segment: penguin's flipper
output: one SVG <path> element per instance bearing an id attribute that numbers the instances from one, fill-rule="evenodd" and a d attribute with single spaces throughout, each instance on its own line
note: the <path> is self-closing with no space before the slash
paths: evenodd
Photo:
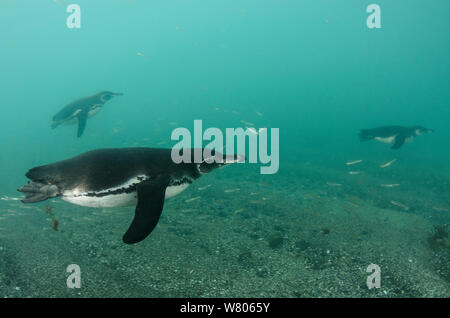
<path id="1" fill-rule="evenodd" d="M 168 178 L 161 177 L 154 180 L 147 180 L 137 186 L 137 198 L 138 200 L 133 221 L 123 237 L 123 242 L 127 244 L 132 244 L 137 243 L 143 240 L 153 231 L 159 220 L 163 208 L 166 190 L 168 183 Z"/>
<path id="2" fill-rule="evenodd" d="M 81 136 L 83 133 L 86 126 L 88 116 L 88 112 L 86 111 L 81 111 L 77 114 L 78 122 L 78 128 L 77 137 L 81 137 Z"/>
<path id="3" fill-rule="evenodd" d="M 406 138 L 404 135 L 399 134 L 395 137 L 395 141 L 392 147 L 390 148 L 393 149 L 397 149 L 401 147 L 404 143 Z"/>

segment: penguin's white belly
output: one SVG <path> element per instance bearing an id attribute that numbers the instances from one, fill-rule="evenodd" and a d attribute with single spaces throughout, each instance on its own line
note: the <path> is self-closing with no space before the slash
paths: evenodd
<path id="1" fill-rule="evenodd" d="M 394 142 L 395 140 L 395 136 L 390 136 L 392 137 L 384 137 L 386 138 L 379 137 L 375 137 L 375 141 L 376 140 L 380 142 L 390 144 Z"/>
<path id="2" fill-rule="evenodd" d="M 65 121 L 64 122 L 65 125 L 70 125 L 77 124 L 78 122 L 78 117 L 76 117 L 82 110 L 83 109 L 78 109 L 72 114 L 71 118 Z"/>
<path id="3" fill-rule="evenodd" d="M 77 116 L 81 109 L 79 109 L 72 115 L 71 119 L 69 119 L 65 121 L 64 122 L 65 125 L 69 125 L 78 124 L 78 118 Z M 97 114 L 101 109 L 101 107 L 96 107 L 88 112 L 88 118 L 89 118 Z"/>
<path id="4" fill-rule="evenodd" d="M 97 107 L 93 109 L 88 112 L 88 118 L 89 118 L 93 116 L 98 113 L 101 109 L 101 107 Z"/>
<path id="5" fill-rule="evenodd" d="M 62 199 L 73 204 L 89 207 L 99 208 L 116 207 L 125 206 L 136 205 L 137 201 L 136 192 L 129 192 L 131 193 L 110 194 L 112 195 L 98 196 L 75 195 L 68 193 L 63 194 Z"/>
<path id="6" fill-rule="evenodd" d="M 136 205 L 137 203 L 137 196 L 136 192 L 123 193 L 113 194 L 98 196 L 89 196 L 86 194 L 82 194 L 76 190 L 70 190 L 63 193 L 62 199 L 73 204 L 89 207 L 99 208 L 116 207 Z M 187 183 L 175 186 L 170 186 L 166 188 L 165 199 L 167 199 L 177 195 L 186 189 L 190 185 Z"/>

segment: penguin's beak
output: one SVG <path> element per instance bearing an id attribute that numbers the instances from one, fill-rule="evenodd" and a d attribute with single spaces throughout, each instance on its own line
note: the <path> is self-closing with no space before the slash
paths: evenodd
<path id="1" fill-rule="evenodd" d="M 220 153 L 216 152 L 215 154 L 204 159 L 202 163 L 198 165 L 198 170 L 199 168 L 200 173 L 205 174 L 203 173 L 208 173 L 213 170 L 227 165 L 232 163 L 241 162 L 245 161 L 245 157 L 241 155 L 224 155 Z"/>
<path id="2" fill-rule="evenodd" d="M 113 93 L 114 96 L 123 96 L 123 93 Z"/>
<path id="3" fill-rule="evenodd" d="M 238 163 L 245 162 L 245 158 L 246 159 L 244 155 L 239 155 L 240 154 L 236 155 L 225 155 L 224 158 L 224 163 L 225 165 L 233 163 Z"/>
<path id="4" fill-rule="evenodd" d="M 244 162 L 246 158 L 244 157 L 246 156 L 237 154 L 239 155 L 234 154 L 230 155 L 223 154 L 219 152 L 215 152 L 213 155 L 207 158 L 204 158 L 204 162 L 210 164 L 214 162 L 215 162 L 220 165 L 228 165 L 228 164 Z"/>

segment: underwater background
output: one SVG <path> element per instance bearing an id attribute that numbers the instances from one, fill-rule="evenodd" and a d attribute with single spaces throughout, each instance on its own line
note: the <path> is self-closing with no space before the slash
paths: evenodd
<path id="1" fill-rule="evenodd" d="M 450 129 L 450 82 L 449 1 L 400 0 L 396 1 L 268 0 L 227 1 L 61 0 L 0 0 L 0 71 L 1 113 L 0 138 L 0 297 L 450 297 L 450 242 L 447 231 L 450 218 Z M 32 167 L 66 159 L 92 149 L 112 147 L 172 147 L 171 131 L 179 126 L 193 130 L 193 120 L 202 119 L 204 128 L 253 127 L 279 128 L 280 168 L 276 174 L 260 175 L 260 164 L 238 164 L 212 172 L 196 181 L 184 193 L 166 201 L 159 225 L 145 241 L 131 246 L 122 243 L 121 238 L 134 214 L 134 207 L 96 209 L 72 205 L 57 198 L 34 204 L 23 204 L 17 188 L 28 182 L 25 173 Z M 52 116 L 71 101 L 106 89 L 125 94 L 108 102 L 100 113 L 89 119 L 83 137 L 76 138 L 76 126 L 50 127 Z M 358 138 L 359 129 L 388 125 L 422 125 L 433 130 L 396 150 L 375 141 L 361 143 Z M 381 29 L 368 29 L 366 7 L 373 2 L 381 6 Z M 73 2 L 81 7 L 81 29 L 68 29 L 66 7 Z M 81 272 L 81 289 L 66 288 L 67 265 L 79 264 Z M 381 267 L 381 287 L 369 289 L 366 284 L 370 263 Z M 51 212 L 58 221 L 57 231 L 52 227 Z M 357 160 L 363 161 L 350 166 L 345 163 Z M 396 159 L 390 166 L 379 166 Z"/>

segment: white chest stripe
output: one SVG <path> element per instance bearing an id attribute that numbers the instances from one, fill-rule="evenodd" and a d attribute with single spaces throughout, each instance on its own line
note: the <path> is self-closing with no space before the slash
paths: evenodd
<path id="1" fill-rule="evenodd" d="M 129 193 L 123 193 L 99 197 L 91 196 L 69 196 L 63 195 L 62 199 L 73 204 L 89 207 L 99 208 L 116 207 L 125 206 L 136 205 L 137 201 L 136 196 L 136 192 Z"/>
<path id="2" fill-rule="evenodd" d="M 77 205 L 91 207 L 100 207 L 104 208 L 109 207 L 114 207 L 136 205 L 137 201 L 137 195 L 135 191 L 127 193 L 119 193 L 100 196 L 88 196 L 88 191 L 83 191 L 78 188 L 74 188 L 76 189 L 64 191 L 62 199 L 66 201 Z M 127 188 L 148 179 L 147 177 L 142 175 L 143 176 L 138 176 L 129 180 L 125 183 L 119 186 L 95 192 L 97 194 L 107 193 L 110 191 L 118 190 L 122 188 Z M 185 190 L 190 184 L 188 183 L 166 187 L 165 198 L 166 199 L 173 197 Z M 137 179 L 141 177 L 145 177 L 145 179 Z"/>
<path id="3" fill-rule="evenodd" d="M 117 186 L 105 189 L 96 191 L 87 191 L 81 187 L 77 187 L 73 189 L 64 191 L 63 194 L 64 197 L 88 196 L 88 194 L 104 194 L 110 192 L 116 191 L 122 189 L 126 189 L 138 184 L 139 183 L 143 181 L 148 180 L 148 177 L 145 175 L 139 175 L 135 177 L 130 179 L 122 184 L 121 184 Z"/>
<path id="4" fill-rule="evenodd" d="M 395 136 L 393 136 L 384 138 L 379 137 L 375 137 L 375 140 L 379 141 L 383 143 L 393 143 L 395 140 Z"/>

